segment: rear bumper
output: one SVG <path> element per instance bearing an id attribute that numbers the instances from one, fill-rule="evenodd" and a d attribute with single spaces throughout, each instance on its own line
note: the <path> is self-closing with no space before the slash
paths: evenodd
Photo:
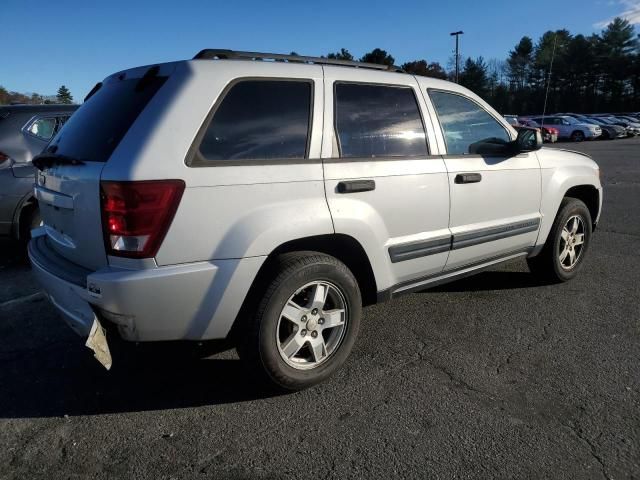
<path id="1" fill-rule="evenodd" d="M 117 325 L 121 336 L 128 341 L 193 340 L 225 338 L 231 328 L 253 279 L 264 261 L 264 257 L 192 263 L 139 270 L 130 270 L 108 267 L 95 272 L 85 270 L 58 256 L 47 246 L 46 235 L 33 238 L 29 245 L 29 256 L 35 275 L 54 305 L 69 325 L 80 335 L 87 336 L 95 315 Z"/>
<path id="2" fill-rule="evenodd" d="M 42 251 L 42 245 L 40 241 L 44 237 L 40 237 L 30 242 L 28 251 L 33 273 L 47 295 L 49 299 L 59 312 L 67 324 L 78 334 L 84 337 L 88 336 L 96 316 L 87 298 L 87 292 L 83 285 L 74 283 L 69 274 L 64 279 L 55 274 L 60 272 L 54 258 L 47 258 L 46 253 Z"/>

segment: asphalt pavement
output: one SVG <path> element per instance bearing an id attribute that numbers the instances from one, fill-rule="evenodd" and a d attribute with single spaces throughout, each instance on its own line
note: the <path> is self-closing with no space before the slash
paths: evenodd
<path id="1" fill-rule="evenodd" d="M 605 188 L 604 211 L 582 272 L 574 281 L 560 285 L 539 285 L 521 259 L 460 281 L 365 309 L 360 335 L 350 359 L 335 377 L 318 387 L 290 395 L 270 396 L 254 385 L 233 352 L 222 352 L 202 361 L 190 352 L 172 348 L 143 349 L 110 372 L 104 371 L 72 331 L 61 322 L 36 285 L 19 246 L 0 243 L 0 479 L 115 478 L 258 478 L 569 478 L 620 479 L 640 476 L 640 138 L 555 145 L 590 153 L 601 166 Z"/>

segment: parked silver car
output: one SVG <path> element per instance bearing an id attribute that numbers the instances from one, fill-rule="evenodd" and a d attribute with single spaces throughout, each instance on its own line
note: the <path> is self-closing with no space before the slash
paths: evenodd
<path id="1" fill-rule="evenodd" d="M 572 117 L 559 115 L 554 115 L 545 117 L 539 116 L 531 117 L 531 120 L 537 124 L 537 126 L 552 127 L 558 130 L 560 139 L 569 139 L 576 142 L 598 138 L 602 133 L 602 128 L 598 125 L 590 124 L 582 122 Z"/>
<path id="2" fill-rule="evenodd" d="M 570 281 L 582 266 L 603 201 L 598 166 L 586 154 L 543 148 L 539 130 L 522 128 L 518 133 L 481 98 L 455 83 L 397 72 L 393 67 L 319 58 L 204 49 L 193 60 L 141 67 L 116 73 L 101 82 L 34 164 L 39 168 L 36 190 L 45 226 L 35 230 L 28 248 L 33 270 L 54 305 L 108 367 L 112 362 L 101 324 L 114 324 L 123 338 L 132 341 L 232 339 L 241 357 L 269 382 L 288 390 L 304 388 L 328 378 L 346 360 L 358 334 L 363 306 L 459 278 L 507 260 L 526 257 L 533 272 L 551 281 Z"/>
<path id="3" fill-rule="evenodd" d="M 36 170 L 31 163 L 32 158 L 40 153 L 76 109 L 77 105 L 16 105 L 14 106 L 0 106 L 0 236 L 11 236 L 17 239 L 27 239 L 30 229 L 40 224 L 39 210 L 33 194 L 33 188 Z"/>

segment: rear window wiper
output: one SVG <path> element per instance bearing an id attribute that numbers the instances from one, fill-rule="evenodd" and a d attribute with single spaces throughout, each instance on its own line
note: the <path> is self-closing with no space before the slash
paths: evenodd
<path id="1" fill-rule="evenodd" d="M 43 153 L 33 158 L 32 163 L 35 167 L 42 171 L 50 167 L 55 164 L 66 165 L 83 165 L 85 162 L 76 158 L 60 154 L 50 153 Z"/>

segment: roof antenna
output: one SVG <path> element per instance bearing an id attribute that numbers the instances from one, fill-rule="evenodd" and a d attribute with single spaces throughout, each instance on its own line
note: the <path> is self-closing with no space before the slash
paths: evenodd
<path id="1" fill-rule="evenodd" d="M 554 43 L 550 65 L 548 76 L 547 84 L 543 109 L 542 118 L 542 126 L 544 125 L 544 121 L 546 112 L 548 96 L 550 87 L 552 70 L 556 50 L 557 40 L 557 30 L 554 36 Z"/>

